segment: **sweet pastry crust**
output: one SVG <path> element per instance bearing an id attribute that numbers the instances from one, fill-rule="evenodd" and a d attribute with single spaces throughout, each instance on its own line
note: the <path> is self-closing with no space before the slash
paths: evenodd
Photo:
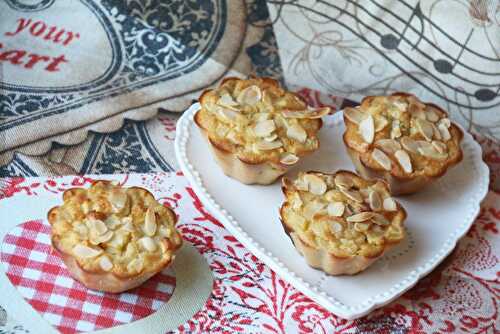
<path id="1" fill-rule="evenodd" d="M 384 254 L 389 249 L 403 240 L 405 236 L 403 223 L 406 218 L 406 212 L 402 206 L 391 197 L 388 186 L 384 180 L 366 180 L 351 172 L 341 170 L 332 175 L 316 172 L 300 173 L 294 182 L 284 177 L 282 189 L 286 199 L 280 209 L 280 218 L 285 231 L 289 236 L 297 249 L 311 267 L 319 269 L 331 275 L 355 274 L 364 270 Z"/>
<path id="2" fill-rule="evenodd" d="M 393 195 L 401 195 L 414 193 L 424 188 L 445 174 L 447 170 L 460 162 L 463 156 L 460 144 L 463 138 L 463 131 L 455 124 L 450 121 L 447 113 L 434 104 L 421 102 L 414 95 L 403 93 L 395 93 L 389 96 L 371 96 L 364 98 L 358 108 L 347 108 L 344 112 L 344 119 L 346 127 L 343 137 L 347 152 L 360 175 L 366 178 L 382 178 L 387 181 Z"/>
<path id="3" fill-rule="evenodd" d="M 175 258 L 174 252 L 182 246 L 182 239 L 175 227 L 177 220 L 175 213 L 170 209 L 158 203 L 150 192 L 142 188 L 136 187 L 124 188 L 112 182 L 100 180 L 93 182 L 89 189 L 75 188 L 66 190 L 63 195 L 64 204 L 51 209 L 48 213 L 48 220 L 51 225 L 51 239 L 53 247 L 61 256 L 72 276 L 90 289 L 115 293 L 123 292 L 138 286 L 168 266 Z"/>
<path id="4" fill-rule="evenodd" d="M 248 79 L 226 78 L 217 89 L 205 91 L 199 98 L 201 108 L 195 115 L 194 120 L 209 144 L 216 160 L 226 174 L 246 184 L 270 184 L 294 165 L 304 156 L 318 149 L 319 145 L 317 134 L 322 125 L 321 117 L 331 112 L 330 108 L 310 108 L 298 95 L 282 89 L 277 81 L 269 78 L 254 78 Z"/>

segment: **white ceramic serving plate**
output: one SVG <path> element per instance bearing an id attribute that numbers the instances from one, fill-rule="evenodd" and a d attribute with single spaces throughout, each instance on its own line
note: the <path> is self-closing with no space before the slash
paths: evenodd
<path id="1" fill-rule="evenodd" d="M 459 165 L 452 169 L 433 186 L 419 194 L 398 198 L 409 214 L 406 223 L 408 236 L 404 242 L 393 249 L 365 271 L 355 276 L 327 276 L 321 271 L 310 268 L 296 250 L 283 229 L 277 212 L 283 200 L 279 181 L 269 186 L 245 185 L 226 176 L 215 162 L 207 145 L 193 121 L 193 115 L 199 108 L 199 104 L 193 104 L 178 121 L 175 145 L 176 155 L 183 172 L 202 201 L 235 237 L 280 276 L 306 295 L 337 315 L 349 319 L 361 317 L 376 308 L 391 302 L 414 285 L 440 263 L 453 249 L 460 238 L 466 233 L 480 210 L 480 203 L 487 193 L 489 180 L 489 170 L 482 160 L 482 150 L 469 133 L 465 133 L 463 143 L 464 159 Z M 331 172 L 341 169 L 353 170 L 353 166 L 343 146 L 342 136 L 344 129 L 341 112 L 324 118 L 324 126 L 320 133 L 321 149 L 298 163 L 290 175 L 300 170 L 312 170 Z"/>

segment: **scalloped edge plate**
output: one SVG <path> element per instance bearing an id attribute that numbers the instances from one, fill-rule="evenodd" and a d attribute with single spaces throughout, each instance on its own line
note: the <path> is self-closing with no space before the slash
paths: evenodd
<path id="1" fill-rule="evenodd" d="M 212 157 L 207 145 L 193 121 L 194 114 L 200 107 L 196 102 L 186 111 L 178 122 L 175 143 L 175 152 L 182 171 L 204 204 L 240 242 L 281 277 L 303 293 L 333 313 L 343 318 L 354 319 L 365 315 L 377 308 L 390 303 L 412 287 L 450 254 L 458 241 L 469 229 L 480 210 L 480 202 L 488 193 L 489 171 L 482 159 L 482 150 L 469 133 L 465 132 L 463 143 L 464 158 L 461 164 L 452 169 L 427 191 L 398 199 L 408 211 L 407 228 L 408 238 L 365 271 L 355 276 L 329 276 L 308 266 L 283 231 L 278 216 L 278 209 L 283 199 L 279 181 L 270 186 L 244 185 L 224 175 Z M 332 172 L 338 169 L 354 169 L 345 151 L 341 138 L 343 131 L 342 112 L 337 112 L 333 116 L 324 118 L 324 126 L 320 133 L 321 146 L 319 150 L 299 163 L 289 174 L 295 174 L 298 169 Z M 248 209 L 249 204 L 253 205 L 257 210 Z"/>

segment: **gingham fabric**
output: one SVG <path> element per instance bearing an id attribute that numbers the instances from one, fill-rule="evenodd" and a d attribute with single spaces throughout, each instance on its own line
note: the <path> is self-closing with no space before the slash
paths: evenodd
<path id="1" fill-rule="evenodd" d="M 103 293 L 87 289 L 77 281 L 71 278 L 60 257 L 50 248 L 50 226 L 42 220 L 33 220 L 17 226 L 6 235 L 2 243 L 1 260 L 8 278 L 30 305 L 62 333 L 70 333 L 94 330 L 111 327 L 140 319 L 154 312 L 172 295 L 175 284 L 175 278 L 168 269 L 155 276 L 140 287 L 121 294 Z"/>

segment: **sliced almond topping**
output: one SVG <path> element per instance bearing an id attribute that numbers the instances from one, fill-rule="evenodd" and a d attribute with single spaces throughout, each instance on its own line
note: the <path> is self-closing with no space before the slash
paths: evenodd
<path id="1" fill-rule="evenodd" d="M 323 203 L 316 201 L 313 201 L 309 202 L 305 205 L 303 210 L 304 216 L 306 219 L 311 220 L 314 215 L 315 215 L 322 210 L 323 210 L 326 205 Z"/>
<path id="2" fill-rule="evenodd" d="M 163 237 L 170 238 L 173 232 L 171 228 L 163 225 L 162 224 L 159 228 L 159 235 Z"/>
<path id="3" fill-rule="evenodd" d="M 146 250 L 149 252 L 153 252 L 157 249 L 157 245 L 155 241 L 151 237 L 147 237 L 147 236 L 138 240 L 139 244 Z"/>
<path id="4" fill-rule="evenodd" d="M 327 188 L 327 186 L 324 180 L 316 175 L 312 174 L 308 174 L 304 175 L 304 181 L 308 184 L 308 188 L 310 192 L 316 195 L 321 195 L 325 193 Z"/>
<path id="5" fill-rule="evenodd" d="M 433 123 L 437 122 L 439 120 L 439 116 L 433 109 L 427 111 L 426 116 L 427 120 Z"/>
<path id="6" fill-rule="evenodd" d="M 442 153 L 438 152 L 434 146 L 431 145 L 429 146 L 420 147 L 418 151 L 422 155 L 429 158 L 436 160 L 444 160 L 448 157 L 448 153 Z"/>
<path id="7" fill-rule="evenodd" d="M 438 126 L 439 131 L 441 134 L 442 140 L 447 141 L 451 139 L 451 135 L 448 128 L 445 123 L 440 123 Z"/>
<path id="8" fill-rule="evenodd" d="M 275 124 L 273 120 L 266 120 L 258 122 L 255 126 L 253 130 L 255 135 L 259 137 L 265 137 L 270 135 L 276 128 Z"/>
<path id="9" fill-rule="evenodd" d="M 299 190 L 304 191 L 308 191 L 308 184 L 303 178 L 297 178 L 294 182 L 294 186 Z"/>
<path id="10" fill-rule="evenodd" d="M 413 110 L 412 111 L 412 115 L 414 118 L 422 120 L 426 120 L 426 113 L 422 110 L 417 108 Z"/>
<path id="11" fill-rule="evenodd" d="M 401 146 L 399 142 L 393 139 L 380 139 L 375 142 L 375 145 L 381 149 L 385 152 L 390 154 L 394 154 L 394 152 L 401 149 Z"/>
<path id="12" fill-rule="evenodd" d="M 414 140 L 409 137 L 402 137 L 400 141 L 403 148 L 409 152 L 413 153 L 418 154 L 418 148 L 420 147 L 417 141 Z"/>
<path id="13" fill-rule="evenodd" d="M 107 242 L 113 238 L 114 234 L 114 232 L 109 230 L 107 232 L 101 235 L 96 236 L 91 233 L 90 236 L 89 240 L 91 244 L 96 245 Z"/>
<path id="14" fill-rule="evenodd" d="M 354 224 L 354 230 L 356 230 L 358 232 L 365 232 L 369 229 L 370 225 L 371 224 L 362 223 L 358 222 Z"/>
<path id="15" fill-rule="evenodd" d="M 364 199 L 360 192 L 354 190 L 350 190 L 343 188 L 338 189 L 348 198 L 353 201 L 359 203 L 363 203 L 364 201 Z"/>
<path id="16" fill-rule="evenodd" d="M 397 211 L 397 204 L 393 198 L 391 197 L 386 197 L 383 201 L 383 206 L 384 210 L 389 211 Z"/>
<path id="17" fill-rule="evenodd" d="M 371 191 L 368 197 L 370 208 L 375 211 L 379 211 L 382 207 L 382 201 L 380 196 L 378 192 L 376 191 Z"/>
<path id="18" fill-rule="evenodd" d="M 435 148 L 437 152 L 441 153 L 445 153 L 447 150 L 447 145 L 442 142 L 438 141 L 433 141 L 432 144 L 434 148 Z"/>
<path id="19" fill-rule="evenodd" d="M 417 119 L 416 122 L 416 126 L 418 130 L 427 141 L 431 141 L 433 137 L 434 131 L 430 122 L 421 119 Z"/>
<path id="20" fill-rule="evenodd" d="M 256 85 L 251 85 L 240 92 L 237 98 L 237 102 L 241 104 L 245 104 L 253 106 L 254 105 L 260 101 L 262 97 L 262 93 L 259 87 L 255 86 Z"/>
<path id="21" fill-rule="evenodd" d="M 135 231 L 135 227 L 130 218 L 130 220 L 126 220 L 124 219 L 129 217 L 124 217 L 126 218 L 122 219 L 122 223 L 123 221 L 124 223 L 121 228 L 122 229 L 125 231 L 129 232 L 133 232 Z"/>
<path id="22" fill-rule="evenodd" d="M 446 127 L 447 128 L 449 128 L 451 126 L 451 122 L 449 118 L 443 118 L 439 121 L 438 125 L 444 124 L 442 125 Z"/>
<path id="23" fill-rule="evenodd" d="M 433 130 L 433 134 L 434 138 L 438 140 L 442 140 L 442 136 L 441 133 L 437 127 L 434 123 L 431 123 Z"/>
<path id="24" fill-rule="evenodd" d="M 362 212 L 350 216 L 346 218 L 346 221 L 351 222 L 363 222 L 371 219 L 375 214 L 376 213 L 370 212 Z"/>
<path id="25" fill-rule="evenodd" d="M 389 171 L 390 169 L 391 171 L 391 161 L 387 155 L 382 151 L 378 149 L 375 148 L 372 153 L 372 158 L 384 169 Z"/>
<path id="26" fill-rule="evenodd" d="M 298 162 L 299 161 L 299 157 L 291 153 L 285 152 L 287 153 L 282 154 L 280 158 L 280 163 L 284 164 L 285 165 L 292 165 Z"/>
<path id="27" fill-rule="evenodd" d="M 145 215 L 144 229 L 144 233 L 148 236 L 154 236 L 157 228 L 156 215 L 153 209 L 152 208 L 148 208 Z"/>
<path id="28" fill-rule="evenodd" d="M 340 187 L 348 189 L 352 187 L 354 185 L 352 177 L 349 176 L 345 174 L 337 174 L 334 181 L 337 186 Z"/>
<path id="29" fill-rule="evenodd" d="M 294 139 L 302 143 L 304 143 L 305 142 L 307 138 L 307 134 L 305 130 L 298 124 L 293 124 L 287 127 L 287 137 Z"/>
<path id="30" fill-rule="evenodd" d="M 110 229 L 115 229 L 123 224 L 123 223 L 124 222 L 114 215 L 109 215 L 105 222 L 106 226 Z"/>
<path id="31" fill-rule="evenodd" d="M 255 144 L 255 148 L 258 150 L 262 150 L 264 151 L 269 150 L 273 150 L 279 148 L 283 146 L 283 144 L 281 141 L 277 140 L 270 142 L 265 141 L 259 142 Z"/>
<path id="32" fill-rule="evenodd" d="M 322 107 L 318 108 L 308 107 L 307 109 L 301 110 L 288 110 L 286 109 L 282 110 L 282 113 L 285 118 L 296 118 L 301 119 L 305 118 L 310 119 L 316 119 L 326 115 L 330 113 L 331 109 L 328 107 Z"/>
<path id="33" fill-rule="evenodd" d="M 330 216 L 338 217 L 341 217 L 343 214 L 345 209 L 345 205 L 341 202 L 334 202 L 327 205 L 327 211 Z"/>
<path id="34" fill-rule="evenodd" d="M 131 272 L 141 272 L 143 268 L 144 264 L 143 259 L 141 258 L 136 258 L 134 259 L 128 263 L 127 268 L 128 271 Z"/>
<path id="35" fill-rule="evenodd" d="M 276 140 L 278 137 L 278 135 L 277 134 L 273 134 L 269 136 L 264 138 L 264 141 L 268 142 L 272 142 Z"/>
<path id="36" fill-rule="evenodd" d="M 238 106 L 238 104 L 229 93 L 225 93 L 223 94 L 222 94 L 217 102 L 217 104 L 231 109 L 235 109 L 236 106 Z"/>
<path id="37" fill-rule="evenodd" d="M 387 126 L 389 122 L 388 121 L 385 117 L 380 116 L 380 117 L 374 119 L 375 128 L 375 132 L 381 131 L 382 130 Z"/>
<path id="38" fill-rule="evenodd" d="M 373 141 L 375 132 L 373 116 L 369 115 L 359 123 L 359 131 L 364 141 L 368 143 L 372 143 Z"/>
<path id="39" fill-rule="evenodd" d="M 412 173 L 413 171 L 412 165 L 410 157 L 406 151 L 402 150 L 399 150 L 394 153 L 395 157 L 405 173 Z"/>
<path id="40" fill-rule="evenodd" d="M 245 116 L 244 116 L 236 111 L 223 107 L 219 106 L 216 110 L 217 114 L 224 120 L 230 123 L 243 123 L 248 121 Z"/>
<path id="41" fill-rule="evenodd" d="M 406 112 L 408 109 L 408 103 L 406 101 L 396 100 L 392 102 L 392 105 L 400 111 L 402 112 Z"/>
<path id="42" fill-rule="evenodd" d="M 100 235 L 101 235 L 107 232 L 108 230 L 107 226 L 106 225 L 103 221 L 91 218 L 89 219 L 87 219 L 87 227 L 89 228 L 90 232 L 90 233 L 95 232 L 95 234 Z"/>
<path id="43" fill-rule="evenodd" d="M 332 220 L 330 223 L 330 230 L 335 234 L 341 233 L 343 230 L 343 226 L 340 222 Z"/>
<path id="44" fill-rule="evenodd" d="M 118 212 L 122 210 L 125 207 L 127 200 L 128 197 L 126 192 L 119 190 L 111 190 L 109 194 L 108 199 L 112 206 L 114 212 Z"/>
<path id="45" fill-rule="evenodd" d="M 79 234 L 81 238 L 86 239 L 88 236 L 89 232 L 87 226 L 83 224 L 78 224 L 74 226 L 74 230 Z"/>
<path id="46" fill-rule="evenodd" d="M 113 267 L 113 263 L 111 261 L 108 256 L 104 255 L 99 258 L 99 264 L 102 270 L 106 271 L 106 272 L 110 271 Z"/>
<path id="47" fill-rule="evenodd" d="M 78 257 L 84 259 L 92 258 L 96 257 L 102 253 L 103 251 L 100 249 L 95 249 L 84 245 L 78 244 L 77 245 L 73 247 L 73 253 Z"/>
<path id="48" fill-rule="evenodd" d="M 374 213 L 371 219 L 375 224 L 384 226 L 390 224 L 390 221 L 383 216 L 382 214 Z"/>
<path id="49" fill-rule="evenodd" d="M 396 139 L 400 137 L 401 137 L 402 133 L 401 134 L 400 121 L 398 120 L 393 120 L 391 127 L 391 133 L 390 135 L 391 139 Z"/>
<path id="50" fill-rule="evenodd" d="M 350 121 L 356 124 L 358 124 L 367 116 L 357 108 L 345 108 L 343 112 L 346 118 Z"/>

